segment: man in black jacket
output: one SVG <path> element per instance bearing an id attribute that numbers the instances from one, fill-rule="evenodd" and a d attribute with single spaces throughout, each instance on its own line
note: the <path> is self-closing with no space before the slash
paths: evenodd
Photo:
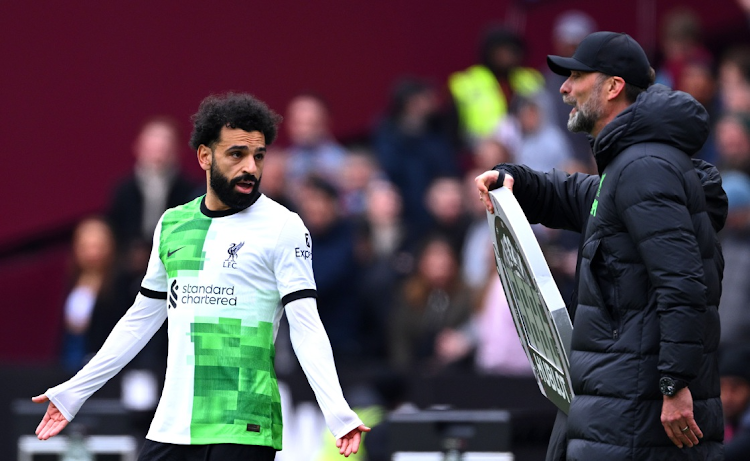
<path id="1" fill-rule="evenodd" d="M 530 222 L 582 233 L 578 270 L 578 289 L 570 310 L 574 325 L 570 360 L 574 397 L 568 417 L 566 458 L 570 460 L 622 460 L 723 459 L 723 427 L 716 353 L 720 332 L 717 308 L 720 296 L 723 260 L 716 236 L 726 217 L 726 200 L 716 168 L 689 158 L 704 144 L 709 130 L 706 110 L 690 96 L 653 83 L 653 72 L 641 47 L 627 35 L 601 31 L 587 36 L 571 58 L 548 56 L 548 66 L 555 72 L 569 76 L 560 89 L 565 101 L 573 106 L 567 127 L 572 131 L 590 133 L 599 175 L 536 172 L 522 165 L 502 164 L 476 178 L 477 186 L 489 212 L 488 189 L 504 185 L 512 189 Z"/>

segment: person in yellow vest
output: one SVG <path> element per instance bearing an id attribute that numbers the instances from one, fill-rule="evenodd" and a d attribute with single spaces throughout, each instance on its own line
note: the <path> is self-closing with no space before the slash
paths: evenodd
<path id="1" fill-rule="evenodd" d="M 472 145 L 477 141 L 492 134 L 498 123 L 506 116 L 513 95 L 530 96 L 544 89 L 544 78 L 540 72 L 534 69 L 521 66 L 525 51 L 525 44 L 520 36 L 502 27 L 493 27 L 485 33 L 480 48 L 480 63 L 472 66 L 465 70 L 454 73 L 449 77 L 448 84 L 455 108 L 459 138 L 465 143 Z"/>

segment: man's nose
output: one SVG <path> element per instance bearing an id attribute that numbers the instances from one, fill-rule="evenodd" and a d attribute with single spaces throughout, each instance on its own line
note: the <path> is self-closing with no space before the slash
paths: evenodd
<path id="1" fill-rule="evenodd" d="M 242 174 L 247 173 L 255 175 L 257 172 L 257 165 L 254 156 L 248 156 L 248 157 L 242 164 Z"/>
<path id="2" fill-rule="evenodd" d="M 570 93 L 570 77 L 568 77 L 562 84 L 560 88 L 559 92 L 564 95 Z"/>

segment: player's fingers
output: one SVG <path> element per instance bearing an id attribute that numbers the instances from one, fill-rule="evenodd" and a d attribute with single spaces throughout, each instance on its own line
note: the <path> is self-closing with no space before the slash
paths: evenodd
<path id="1" fill-rule="evenodd" d="M 42 419 L 36 429 L 35 434 L 39 435 L 42 430 L 50 419 L 50 418 L 49 410 L 47 413 L 46 411 Z"/>
<path id="2" fill-rule="evenodd" d="M 33 397 L 32 396 L 32 401 L 36 403 L 43 403 L 48 401 L 49 400 L 47 396 L 44 394 L 40 394 L 40 395 Z"/>
<path id="3" fill-rule="evenodd" d="M 506 174 L 502 185 L 512 191 L 514 183 L 514 178 L 508 174 Z"/>
<path id="4" fill-rule="evenodd" d="M 61 432 L 67 424 L 67 423 L 66 419 L 61 421 L 57 421 L 52 427 L 48 435 L 51 437 L 55 436 Z"/>
<path id="5" fill-rule="evenodd" d="M 341 454 L 345 454 L 346 448 L 348 445 L 348 440 L 345 438 L 341 438 L 343 439 L 339 439 L 341 443 L 340 442 L 339 449 L 339 453 Z"/>
<path id="6" fill-rule="evenodd" d="M 356 432 L 352 438 L 350 445 L 352 453 L 357 453 L 361 440 L 361 434 L 360 432 Z"/>

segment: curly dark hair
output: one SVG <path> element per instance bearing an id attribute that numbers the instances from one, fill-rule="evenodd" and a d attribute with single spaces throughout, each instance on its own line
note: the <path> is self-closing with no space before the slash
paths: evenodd
<path id="1" fill-rule="evenodd" d="M 221 129 L 225 127 L 247 131 L 260 131 L 264 135 L 267 146 L 273 143 L 277 134 L 277 125 L 281 122 L 282 117 L 270 109 L 266 104 L 249 94 L 231 92 L 220 95 L 210 95 L 201 102 L 197 113 L 193 115 L 191 119 L 194 125 L 190 140 L 190 146 L 196 151 L 201 144 L 213 149 L 220 137 Z"/>

